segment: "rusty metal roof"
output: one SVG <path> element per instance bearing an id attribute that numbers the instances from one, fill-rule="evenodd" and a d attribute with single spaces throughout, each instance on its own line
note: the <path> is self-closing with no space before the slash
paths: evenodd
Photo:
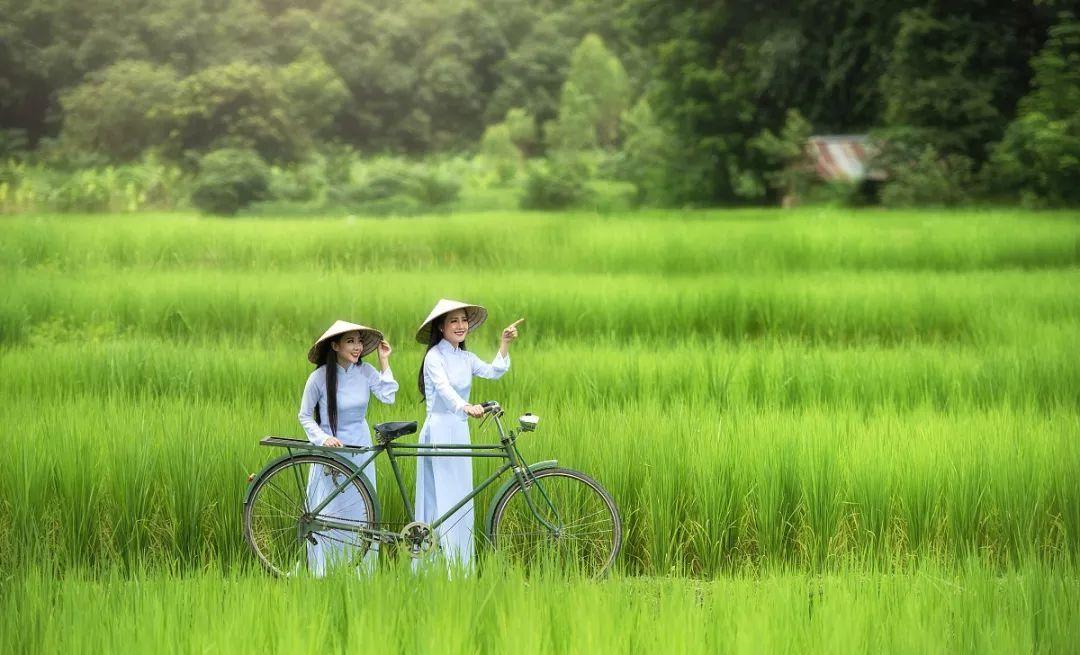
<path id="1" fill-rule="evenodd" d="M 878 180 L 886 179 L 883 171 L 869 168 L 867 164 L 876 151 L 874 144 L 867 135 L 857 134 L 853 135 L 816 135 L 808 138 L 806 148 L 818 174 L 824 180 L 857 182 L 865 179 Z"/>

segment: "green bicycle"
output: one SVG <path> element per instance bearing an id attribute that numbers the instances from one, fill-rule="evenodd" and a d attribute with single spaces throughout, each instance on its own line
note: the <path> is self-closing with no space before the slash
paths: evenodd
<path id="1" fill-rule="evenodd" d="M 539 418 L 528 413 L 519 418 L 519 430 L 505 430 L 502 420 L 504 411 L 496 401 L 481 403 L 499 433 L 499 444 L 441 444 L 397 443 L 398 438 L 416 432 L 417 422 L 392 422 L 375 425 L 376 444 L 370 447 L 318 447 L 305 440 L 271 437 L 260 440 L 261 445 L 286 448 L 289 453 L 270 462 L 260 473 L 250 476 L 244 503 L 243 520 L 245 537 L 261 564 L 275 575 L 288 576 L 306 569 L 308 543 L 337 542 L 349 546 L 349 559 L 356 564 L 374 544 L 403 545 L 411 557 L 420 558 L 438 549 L 437 529 L 468 501 L 509 473 L 508 477 L 494 495 L 483 524 L 485 539 L 509 560 L 528 566 L 543 562 L 576 569 L 589 576 L 602 576 L 612 565 L 622 545 L 622 521 L 614 500 L 600 484 L 583 473 L 559 467 L 554 459 L 526 465 L 515 443 L 521 434 L 535 430 Z M 457 504 L 430 524 L 414 521 L 398 461 L 404 457 L 491 457 L 503 460 L 496 470 Z M 382 523 L 379 497 L 362 470 L 382 453 L 386 453 L 409 520 L 403 524 Z M 316 475 L 331 475 L 333 490 L 313 507 L 308 500 L 307 483 Z M 367 454 L 359 465 L 339 453 Z"/>

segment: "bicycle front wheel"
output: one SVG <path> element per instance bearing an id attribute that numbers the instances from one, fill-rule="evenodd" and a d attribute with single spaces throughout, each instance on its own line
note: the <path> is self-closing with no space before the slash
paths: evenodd
<path id="1" fill-rule="evenodd" d="M 566 570 L 574 570 L 591 577 L 601 576 L 610 569 L 621 547 L 622 539 L 621 519 L 615 502 L 604 488 L 593 479 L 579 472 L 561 468 L 550 468 L 533 473 L 532 478 L 524 487 L 519 483 L 510 487 L 506 493 L 495 501 L 490 532 L 493 547 L 511 561 L 529 567 L 550 564 Z"/>
<path id="2" fill-rule="evenodd" d="M 249 501 L 244 508 L 244 536 L 262 565 L 275 575 L 291 576 L 307 569 L 318 576 L 324 574 L 330 566 L 337 564 L 357 564 L 372 544 L 361 531 L 372 527 L 377 519 L 370 489 L 360 478 L 356 478 L 316 514 L 311 511 L 354 473 L 347 466 L 331 458 L 311 455 L 302 455 L 283 460 L 264 473 L 257 481 Z M 319 520 L 335 522 L 334 528 L 318 527 Z"/>

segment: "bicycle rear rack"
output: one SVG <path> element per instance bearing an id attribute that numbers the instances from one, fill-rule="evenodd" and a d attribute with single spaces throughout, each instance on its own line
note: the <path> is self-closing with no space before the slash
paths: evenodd
<path id="1" fill-rule="evenodd" d="M 274 447 L 283 447 L 290 450 L 331 451 L 351 452 L 355 453 L 372 451 L 376 447 L 358 446 L 344 446 L 338 447 L 318 446 L 305 439 L 297 439 L 281 437 L 267 436 L 259 441 L 260 445 Z"/>

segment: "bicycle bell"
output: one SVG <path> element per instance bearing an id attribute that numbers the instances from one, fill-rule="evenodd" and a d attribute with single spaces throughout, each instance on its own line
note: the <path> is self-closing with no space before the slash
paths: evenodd
<path id="1" fill-rule="evenodd" d="M 529 432 L 534 431 L 539 421 L 540 417 L 529 413 L 527 413 L 519 417 L 519 424 L 522 430 Z"/>

